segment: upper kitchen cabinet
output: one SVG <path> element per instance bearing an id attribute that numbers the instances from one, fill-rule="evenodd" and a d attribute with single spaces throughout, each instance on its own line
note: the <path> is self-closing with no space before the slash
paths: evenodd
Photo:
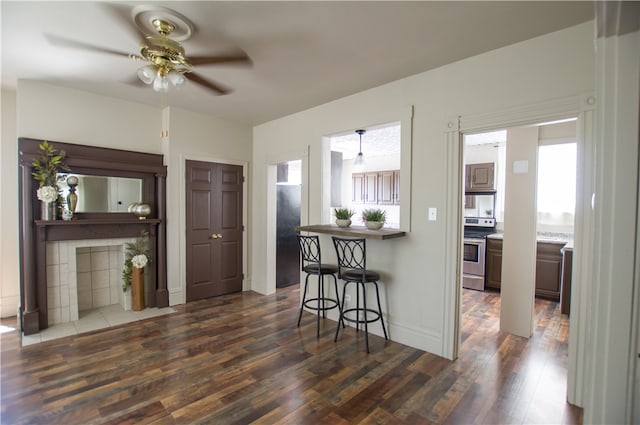
<path id="1" fill-rule="evenodd" d="M 389 171 L 382 171 L 378 173 L 378 204 L 399 204 L 399 190 L 400 172 L 397 170 L 391 170 Z"/>
<path id="2" fill-rule="evenodd" d="M 362 204 L 377 204 L 398 205 L 400 202 L 400 170 L 391 170 L 389 171 L 378 171 L 352 174 L 352 202 Z"/>
<path id="3" fill-rule="evenodd" d="M 468 192 L 472 192 L 495 191 L 495 163 L 480 163 L 476 164 L 466 164 L 466 179 L 465 190 Z"/>

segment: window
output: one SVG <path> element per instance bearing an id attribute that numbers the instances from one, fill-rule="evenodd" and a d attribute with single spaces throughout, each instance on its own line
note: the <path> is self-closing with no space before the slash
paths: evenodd
<path id="1" fill-rule="evenodd" d="M 363 225 L 361 214 L 364 209 L 379 208 L 386 211 L 386 227 L 399 228 L 400 223 L 401 123 L 395 122 L 365 129 L 366 131 L 362 136 L 362 145 L 361 150 L 365 163 L 361 166 L 354 166 L 354 160 L 360 151 L 360 137 L 355 131 L 329 136 L 331 155 L 331 211 L 335 208 L 340 207 L 353 209 L 356 213 L 352 219 L 354 225 Z M 332 211 L 330 215 L 333 221 Z"/>
<path id="2" fill-rule="evenodd" d="M 538 221 L 538 226 L 567 226 L 572 227 L 574 219 L 576 190 L 576 169 L 577 147 L 576 143 L 563 143 L 565 144 L 545 145 L 539 146 L 538 151 L 537 201 Z"/>

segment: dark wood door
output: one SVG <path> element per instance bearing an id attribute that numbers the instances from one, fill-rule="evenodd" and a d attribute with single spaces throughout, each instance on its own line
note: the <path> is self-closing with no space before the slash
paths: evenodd
<path id="1" fill-rule="evenodd" d="M 242 207 L 243 174 L 241 166 L 193 161 L 186 161 L 186 300 L 190 301 L 235 292 L 242 291 Z"/>

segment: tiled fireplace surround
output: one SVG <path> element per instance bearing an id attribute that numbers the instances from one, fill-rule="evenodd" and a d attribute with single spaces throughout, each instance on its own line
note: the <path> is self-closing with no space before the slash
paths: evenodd
<path id="1" fill-rule="evenodd" d="M 131 310 L 131 291 L 122 292 L 122 271 L 124 263 L 124 247 L 127 242 L 134 242 L 134 238 L 123 238 L 119 239 L 103 239 L 60 241 L 46 242 L 46 260 L 48 319 L 50 325 L 69 322 L 78 320 L 80 312 L 118 303 L 125 310 Z"/>

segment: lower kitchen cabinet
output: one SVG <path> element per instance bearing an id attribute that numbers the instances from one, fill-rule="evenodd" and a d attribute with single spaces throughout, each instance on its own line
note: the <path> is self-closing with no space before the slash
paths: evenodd
<path id="1" fill-rule="evenodd" d="M 553 299 L 560 301 L 560 293 L 562 273 L 562 262 L 563 258 L 561 250 L 564 244 L 541 242 L 537 242 L 536 273 L 536 296 Z"/>
<path id="2" fill-rule="evenodd" d="M 556 300 L 560 300 L 560 293 L 561 285 L 563 256 L 561 250 L 564 244 L 543 242 L 537 242 L 536 269 L 535 296 Z M 501 289 L 502 252 L 503 241 L 500 239 L 487 238 L 485 268 L 485 284 L 486 288 Z"/>
<path id="3" fill-rule="evenodd" d="M 503 242 L 502 239 L 495 239 L 487 238 L 485 264 L 485 286 L 494 289 L 500 289 L 501 283 L 502 251 L 502 246 Z"/>

